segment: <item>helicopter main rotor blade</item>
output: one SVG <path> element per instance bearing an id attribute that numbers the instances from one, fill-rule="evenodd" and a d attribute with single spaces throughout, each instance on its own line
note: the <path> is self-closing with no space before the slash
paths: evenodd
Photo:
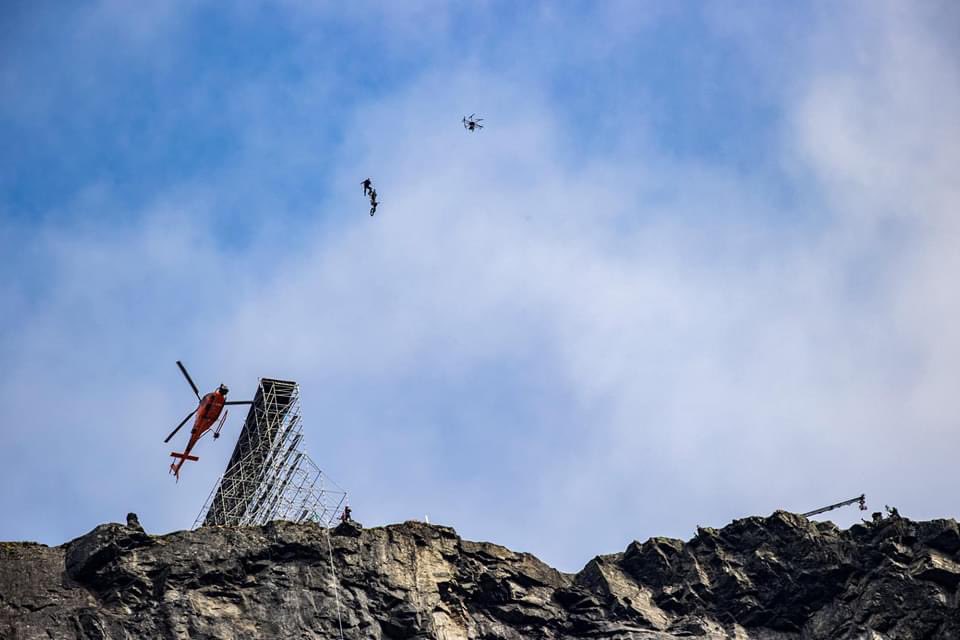
<path id="1" fill-rule="evenodd" d="M 169 441 L 196 412 L 197 410 L 195 409 L 189 413 L 183 420 L 167 437 L 164 441 L 165 443 Z"/>
<path id="2" fill-rule="evenodd" d="M 254 401 L 228 401 L 223 404 L 227 405 L 252 405 Z"/>
<path id="3" fill-rule="evenodd" d="M 177 365 L 194 391 L 198 399 L 201 399 L 198 388 L 195 384 L 184 366 L 181 361 L 177 360 Z"/>

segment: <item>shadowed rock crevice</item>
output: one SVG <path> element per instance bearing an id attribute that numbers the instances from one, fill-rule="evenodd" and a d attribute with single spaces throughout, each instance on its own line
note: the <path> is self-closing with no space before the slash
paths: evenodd
<path id="1" fill-rule="evenodd" d="M 30 543 L 0 543 L 0 639 L 234 638 L 340 638 L 374 640 L 421 638 L 451 640 L 719 638 L 771 640 L 960 638 L 960 530 L 954 520 L 915 522 L 896 516 L 846 530 L 780 511 L 769 517 L 740 519 L 721 529 L 701 528 L 690 542 L 664 538 L 631 543 L 623 553 L 597 556 L 575 575 L 558 572 L 534 557 L 493 544 L 463 541 L 449 528 L 414 522 L 366 530 L 353 522 L 328 531 L 315 525 L 278 522 L 255 528 L 214 527 L 159 536 L 146 535 L 133 517 L 127 525 L 106 524 L 56 549 Z"/>

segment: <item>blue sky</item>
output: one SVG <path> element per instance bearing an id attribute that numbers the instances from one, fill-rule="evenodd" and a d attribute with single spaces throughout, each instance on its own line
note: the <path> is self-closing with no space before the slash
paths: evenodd
<path id="1" fill-rule="evenodd" d="M 232 439 L 206 442 L 178 485 L 166 473 L 166 432 L 192 407 L 173 362 L 182 358 L 204 389 L 226 381 L 238 397 L 252 394 L 260 375 L 300 381 L 309 453 L 350 495 L 355 514 L 367 526 L 421 517 L 454 526 L 464 535 L 530 551 L 566 570 L 650 535 L 690 536 L 695 527 L 785 508 L 803 511 L 866 491 L 872 507 L 894 504 L 911 517 L 957 516 L 958 503 L 950 481 L 959 442 L 955 393 L 960 377 L 960 295 L 955 291 L 958 186 L 958 11 L 948 3 L 738 3 L 708 2 L 404 3 L 240 2 L 233 6 L 186 0 L 146 9 L 117 2 L 7 4 L 0 18 L 0 362 L 0 429 L 10 457 L 0 472 L 0 537 L 57 544 L 134 509 L 152 533 L 189 527 L 230 452 Z M 371 220 L 358 183 L 370 175 L 384 204 Z M 474 111 L 488 128 L 469 136 L 459 119 Z M 860 515 L 849 511 L 834 518 L 847 525 Z"/>

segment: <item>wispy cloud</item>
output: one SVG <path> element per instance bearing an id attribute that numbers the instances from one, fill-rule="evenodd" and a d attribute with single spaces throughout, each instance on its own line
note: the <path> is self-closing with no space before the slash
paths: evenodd
<path id="1" fill-rule="evenodd" d="M 959 433 L 951 400 L 958 376 L 958 299 L 948 275 L 957 272 L 956 243 L 956 58 L 929 18 L 893 4 L 858 27 L 822 16 L 789 44 L 790 78 L 757 61 L 766 103 L 778 108 L 755 141 L 776 170 L 664 145 L 647 87 L 623 92 L 650 112 L 596 104 L 597 128 L 585 122 L 571 131 L 568 107 L 540 61 L 505 72 L 474 54 L 451 65 L 442 55 L 397 85 L 359 100 L 338 116 L 336 138 L 308 129 L 311 110 L 332 102 L 344 86 L 319 72 L 230 83 L 224 115 L 238 138 L 220 163 L 132 205 L 121 196 L 80 195 L 65 206 L 74 220 L 65 229 L 50 223 L 16 233 L 40 256 L 23 258 L 28 281 L 43 272 L 42 296 L 15 284 L 8 288 L 19 317 L 0 344 L 10 359 L 0 395 L 5 428 L 15 459 L 0 476 L 40 479 L 1 499 L 4 510 L 19 516 L 0 537 L 41 537 L 53 543 L 134 507 L 151 530 L 188 526 L 230 451 L 209 445 L 178 487 L 165 476 L 163 436 L 190 404 L 172 361 L 184 358 L 204 387 L 226 380 L 238 395 L 252 393 L 257 376 L 293 377 L 303 385 L 308 447 L 315 458 L 352 493 L 357 515 L 368 524 L 429 515 L 470 535 L 528 549 L 570 570 L 596 552 L 620 549 L 630 538 L 656 534 L 688 535 L 695 526 L 782 507 L 800 510 L 864 492 L 918 517 L 944 515 L 957 510 L 945 478 Z M 707 12 L 696 21 L 719 38 L 731 38 L 748 61 L 771 16 L 723 21 Z M 271 191 L 280 184 L 297 190 L 314 154 L 324 156 L 316 185 L 295 197 Z M 372 175 L 384 202 L 375 218 L 367 216 L 358 180 Z M 471 137 L 459 127 L 459 116 L 473 110 L 488 118 L 489 128 Z M 593 132 L 621 132 L 613 144 L 590 144 Z M 438 16 L 437 34 L 455 30 L 458 17 Z M 624 42 L 649 24 L 624 29 Z M 595 42 L 599 61 L 612 49 Z"/>

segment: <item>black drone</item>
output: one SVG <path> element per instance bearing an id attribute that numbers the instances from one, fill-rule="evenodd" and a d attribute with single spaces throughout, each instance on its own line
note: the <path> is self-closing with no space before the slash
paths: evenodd
<path id="1" fill-rule="evenodd" d="M 481 118 L 476 118 L 476 114 L 472 114 L 468 117 L 464 117 L 462 120 L 464 128 L 472 132 L 484 128 L 482 124 L 479 124 L 484 120 Z"/>

